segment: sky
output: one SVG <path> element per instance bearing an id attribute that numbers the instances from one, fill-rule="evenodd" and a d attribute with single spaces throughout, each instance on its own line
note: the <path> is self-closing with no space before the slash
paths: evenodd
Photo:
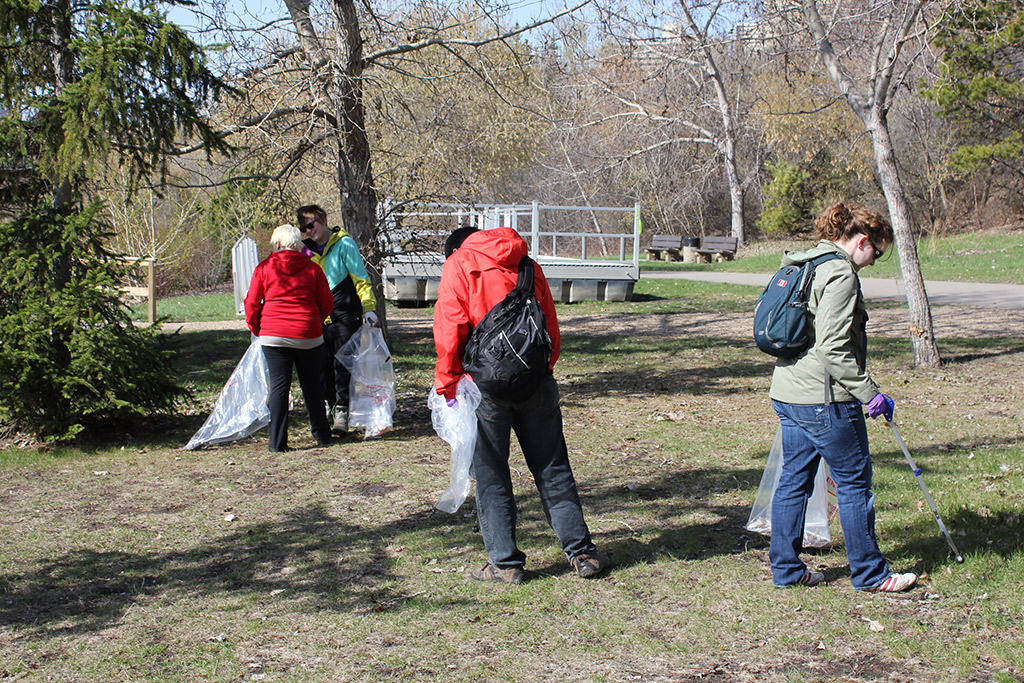
<path id="1" fill-rule="evenodd" d="M 194 32 L 210 23 L 209 17 L 215 16 L 215 8 L 217 4 L 224 4 L 225 24 L 253 28 L 261 27 L 274 20 L 286 19 L 288 15 L 283 0 L 222 0 L 216 3 L 209 0 L 196 0 L 196 8 L 172 6 L 168 13 L 170 19 L 190 32 Z M 508 24 L 524 26 L 563 10 L 568 2 L 578 4 L 580 0 L 506 0 L 504 15 L 509 19 Z M 217 38 L 211 38 L 200 42 L 215 42 Z"/>

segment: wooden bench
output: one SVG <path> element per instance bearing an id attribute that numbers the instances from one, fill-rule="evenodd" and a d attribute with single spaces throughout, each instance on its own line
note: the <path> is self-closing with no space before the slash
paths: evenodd
<path id="1" fill-rule="evenodd" d="M 732 260 L 737 249 L 738 241 L 736 237 L 726 237 L 711 236 L 702 238 L 700 248 L 695 250 L 701 262 L 710 263 L 713 259 L 717 261 Z"/>
<path id="2" fill-rule="evenodd" d="M 643 248 L 647 253 L 649 260 L 661 260 L 661 252 L 665 252 L 668 259 L 676 261 L 682 260 L 680 251 L 683 245 L 683 239 L 681 236 L 665 235 L 655 235 L 650 245 Z"/>

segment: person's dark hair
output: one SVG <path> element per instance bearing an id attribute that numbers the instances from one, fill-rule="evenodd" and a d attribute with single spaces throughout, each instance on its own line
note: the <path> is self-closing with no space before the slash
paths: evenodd
<path id="1" fill-rule="evenodd" d="M 301 227 L 304 223 L 304 218 L 311 216 L 326 227 L 327 215 L 326 211 L 318 205 L 310 204 L 301 206 L 296 210 L 297 224 Z"/>
<path id="2" fill-rule="evenodd" d="M 872 244 L 883 250 L 892 244 L 894 237 L 892 228 L 889 222 L 876 212 L 861 208 L 850 209 L 842 203 L 835 203 L 827 208 L 815 221 L 816 239 L 837 242 L 861 234 L 867 235 Z"/>
<path id="3" fill-rule="evenodd" d="M 444 254 L 446 260 L 454 251 L 459 248 L 466 238 L 478 230 L 477 228 L 470 226 L 458 228 L 451 233 L 447 239 L 444 246 Z"/>

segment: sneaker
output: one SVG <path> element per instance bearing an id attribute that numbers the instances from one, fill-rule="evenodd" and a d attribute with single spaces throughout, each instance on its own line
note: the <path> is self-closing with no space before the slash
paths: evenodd
<path id="1" fill-rule="evenodd" d="M 495 581 L 518 585 L 525 581 L 525 573 L 521 566 L 516 566 L 505 568 L 499 568 L 489 562 L 480 569 L 471 573 L 471 578 L 478 581 Z"/>
<path id="2" fill-rule="evenodd" d="M 875 592 L 885 592 L 892 593 L 901 592 L 915 585 L 918 577 L 913 573 L 891 573 L 885 580 L 875 586 L 866 589 L 864 590 Z"/>
<path id="3" fill-rule="evenodd" d="M 571 564 L 577 573 L 581 578 L 590 578 L 599 574 L 610 565 L 610 560 L 607 555 L 598 551 L 588 553 L 582 553 L 574 557 L 570 560 Z"/>
<path id="4" fill-rule="evenodd" d="M 337 405 L 332 409 L 332 421 L 333 419 L 332 431 L 338 435 L 348 434 L 349 418 L 347 410 L 343 406 Z"/>
<path id="5" fill-rule="evenodd" d="M 814 587 L 824 582 L 825 578 L 823 572 L 809 571 L 805 571 L 805 573 L 798 579 L 797 584 L 809 587 Z"/>

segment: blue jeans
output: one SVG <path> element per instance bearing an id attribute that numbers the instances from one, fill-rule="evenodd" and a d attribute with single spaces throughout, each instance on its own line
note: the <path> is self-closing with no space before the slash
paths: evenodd
<path id="1" fill-rule="evenodd" d="M 525 555 L 517 548 L 516 537 L 517 510 L 509 466 L 510 432 L 514 430 L 538 490 L 547 521 L 556 534 L 567 558 L 596 550 L 584 519 L 576 484 L 569 462 L 563 431 L 557 383 L 549 374 L 534 394 L 524 402 L 512 403 L 484 394 L 477 410 L 477 437 L 472 466 L 472 474 L 476 481 L 476 507 L 482 537 L 491 564 L 503 568 L 525 565 Z"/>
<path id="2" fill-rule="evenodd" d="M 783 465 L 779 483 L 773 498 L 770 549 L 769 554 L 775 586 L 795 584 L 807 569 L 800 558 L 807 501 L 812 493 L 814 477 L 821 457 L 825 459 L 836 483 L 839 512 L 851 574 L 851 583 L 855 589 L 865 589 L 877 585 L 888 577 L 890 570 L 879 549 L 875 534 L 874 496 L 871 490 L 872 470 L 865 420 L 860 404 L 852 402 L 806 405 L 784 403 L 772 400 L 772 404 L 780 419 L 783 442 Z"/>

